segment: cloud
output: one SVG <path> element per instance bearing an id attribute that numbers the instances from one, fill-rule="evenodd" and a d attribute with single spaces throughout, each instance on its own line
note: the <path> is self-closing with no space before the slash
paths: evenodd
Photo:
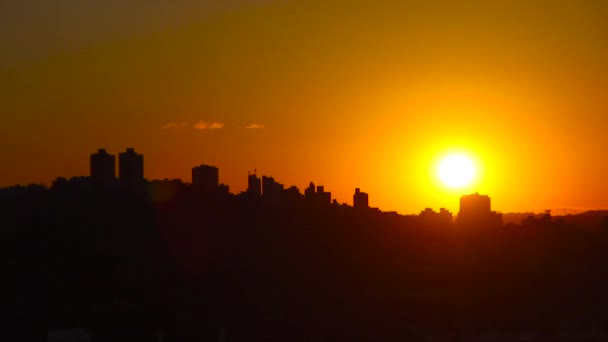
<path id="1" fill-rule="evenodd" d="M 244 127 L 247 129 L 263 129 L 264 127 L 264 125 L 253 123 L 246 126 Z"/>
<path id="2" fill-rule="evenodd" d="M 185 122 L 170 122 L 166 124 L 165 123 L 162 127 L 161 125 L 161 129 L 176 129 L 183 128 L 187 126 L 187 123 Z"/>
<path id="3" fill-rule="evenodd" d="M 211 122 L 211 126 L 210 124 L 209 129 L 217 129 L 222 128 L 224 127 L 224 123 L 216 122 L 212 123 Z"/>
<path id="4" fill-rule="evenodd" d="M 216 129 L 220 129 L 224 127 L 224 123 L 218 122 L 213 122 L 199 121 L 192 126 L 195 129 L 200 130 L 204 130 L 208 129 L 211 130 Z"/>

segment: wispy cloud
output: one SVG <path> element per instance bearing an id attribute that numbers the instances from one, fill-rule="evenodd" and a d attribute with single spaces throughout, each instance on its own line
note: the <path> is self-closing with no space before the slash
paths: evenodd
<path id="1" fill-rule="evenodd" d="M 224 123 L 220 122 L 206 121 L 202 120 L 197 122 L 191 126 L 193 129 L 200 130 L 211 130 L 220 129 L 224 127 Z M 169 129 L 180 129 L 190 127 L 190 124 L 187 122 L 169 122 L 160 127 L 164 130 Z"/>
<path id="2" fill-rule="evenodd" d="M 224 123 L 218 122 L 199 121 L 192 126 L 194 129 L 201 130 L 205 130 L 210 129 L 208 130 L 220 129 L 224 127 Z"/>
<path id="3" fill-rule="evenodd" d="M 162 126 L 161 125 L 161 129 L 176 129 L 183 128 L 187 126 L 187 123 L 185 122 L 171 122 L 167 123 Z"/>
<path id="4" fill-rule="evenodd" d="M 264 127 L 264 125 L 253 123 L 251 124 L 250 124 L 244 127 L 247 129 L 263 129 Z"/>

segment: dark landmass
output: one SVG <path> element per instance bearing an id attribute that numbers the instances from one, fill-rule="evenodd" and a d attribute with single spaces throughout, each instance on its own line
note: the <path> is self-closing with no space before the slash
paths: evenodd
<path id="1" fill-rule="evenodd" d="M 523 219 L 521 224 L 490 226 L 427 220 L 422 216 L 403 216 L 370 209 L 314 202 L 297 193 L 278 197 L 255 196 L 247 192 L 236 196 L 221 189 L 211 190 L 177 181 L 99 184 L 86 177 L 69 180 L 59 179 L 49 188 L 35 185 L 0 189 L 1 246 L 3 267 L 2 318 L 12 332 L 26 340 L 46 340 L 47 331 L 78 328 L 90 333 L 95 341 L 157 341 L 159 334 L 167 341 L 468 341 L 485 332 L 531 333 L 536 341 L 557 341 L 560 336 L 570 336 L 577 341 L 600 341 L 588 332 L 608 330 L 608 213 L 602 211 L 562 217 L 546 215 Z"/>

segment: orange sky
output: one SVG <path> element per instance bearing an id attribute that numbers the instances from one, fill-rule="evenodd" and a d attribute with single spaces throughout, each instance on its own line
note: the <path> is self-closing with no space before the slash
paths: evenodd
<path id="1" fill-rule="evenodd" d="M 220 167 L 220 179 L 235 192 L 245 189 L 247 172 L 255 169 L 288 185 L 306 186 L 310 180 L 329 188 L 340 202 L 351 203 L 355 186 L 370 193 L 370 205 L 403 213 L 416 213 L 426 207 L 457 209 L 460 192 L 478 191 L 492 196 L 494 209 L 501 211 L 539 211 L 549 208 L 608 208 L 608 96 L 608 7 L 604 1 L 518 1 L 440 1 L 244 1 L 105 1 L 96 3 L 77 1 L 7 0 L 0 5 L 0 155 L 0 186 L 18 183 L 49 182 L 58 176 L 87 175 L 89 154 L 102 146 L 114 154 L 133 146 L 146 157 L 146 178 L 182 178 L 189 181 L 191 167 L 205 162 Z M 437 184 L 432 166 L 441 155 L 454 150 L 471 154 L 482 168 L 480 177 L 472 187 L 453 192 Z"/>

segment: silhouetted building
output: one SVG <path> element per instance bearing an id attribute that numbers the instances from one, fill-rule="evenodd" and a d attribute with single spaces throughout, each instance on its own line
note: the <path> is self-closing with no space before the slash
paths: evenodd
<path id="1" fill-rule="evenodd" d="M 331 192 L 324 192 L 324 186 L 317 186 L 315 189 L 315 185 L 312 181 L 309 186 L 305 191 L 305 198 L 312 203 L 319 205 L 329 205 L 332 203 L 331 198 Z"/>
<path id="2" fill-rule="evenodd" d="M 419 214 L 420 221 L 424 224 L 429 225 L 439 225 L 443 226 L 451 224 L 453 220 L 453 216 L 451 212 L 444 208 L 440 208 L 440 212 L 435 212 L 432 208 L 427 208 Z"/>
<path id="3" fill-rule="evenodd" d="M 312 182 L 311 182 L 305 191 L 305 198 L 310 199 L 308 200 L 313 200 L 316 193 L 316 188 L 314 183 Z"/>
<path id="4" fill-rule="evenodd" d="M 133 148 L 127 148 L 126 152 L 120 153 L 119 156 L 119 177 L 121 181 L 131 183 L 136 182 L 140 182 L 144 180 L 144 158 L 142 154 L 137 154 Z"/>
<path id="5" fill-rule="evenodd" d="M 115 180 L 115 156 L 110 154 L 104 149 L 99 149 L 97 153 L 92 154 L 90 157 L 90 174 L 92 179 L 96 181 L 109 182 Z"/>
<path id="6" fill-rule="evenodd" d="M 457 218 L 457 223 L 467 225 L 488 226 L 502 226 L 502 215 L 491 210 L 491 200 L 489 196 L 476 193 L 474 194 L 462 196 L 460 200 L 460 211 Z"/>
<path id="7" fill-rule="evenodd" d="M 465 195 L 460 198 L 460 215 L 472 215 L 485 214 L 491 212 L 491 200 L 489 196 L 485 195 L 480 195 L 477 193 L 469 195 Z"/>
<path id="8" fill-rule="evenodd" d="M 255 196 L 261 196 L 262 194 L 262 183 L 260 178 L 254 173 L 255 174 L 248 174 L 248 186 L 247 193 L 248 193 Z"/>
<path id="9" fill-rule="evenodd" d="M 295 186 L 291 186 L 283 192 L 283 195 L 284 199 L 291 201 L 296 201 L 300 199 L 301 199 L 302 195 L 300 192 L 299 188 Z"/>
<path id="10" fill-rule="evenodd" d="M 327 205 L 331 204 L 331 192 L 325 192 L 324 190 L 324 186 L 317 186 L 317 190 L 316 197 L 317 197 L 320 204 L 327 204 Z"/>
<path id="11" fill-rule="evenodd" d="M 369 208 L 369 198 L 367 193 L 363 192 L 361 192 L 359 188 L 355 188 L 355 193 L 353 196 L 353 207 L 358 208 Z"/>
<path id="12" fill-rule="evenodd" d="M 200 165 L 192 169 L 192 184 L 199 186 L 206 189 L 213 190 L 217 189 L 219 186 L 219 171 L 217 167 L 206 165 Z"/>
<path id="13" fill-rule="evenodd" d="M 447 221 L 447 222 L 452 223 L 453 219 L 453 214 L 445 208 L 440 208 L 440 210 L 439 215 Z"/>
<path id="14" fill-rule="evenodd" d="M 218 188 L 221 193 L 225 193 L 225 194 L 229 193 L 230 189 L 229 185 L 222 183 L 221 183 Z"/>
<path id="15" fill-rule="evenodd" d="M 282 193 L 284 190 L 284 185 L 275 181 L 273 177 L 262 176 L 262 192 L 264 197 L 271 200 L 277 200 L 281 199 Z"/>
<path id="16" fill-rule="evenodd" d="M 534 228 L 544 227 L 546 228 L 551 226 L 552 220 L 551 210 L 544 210 L 546 211 L 542 214 L 531 215 L 522 221 L 522 225 L 525 227 L 536 227 Z"/>
<path id="17" fill-rule="evenodd" d="M 320 204 L 323 205 L 327 205 L 331 204 L 331 192 L 327 192 L 325 191 L 325 187 L 321 185 L 317 185 L 317 192 L 315 195 L 315 201 Z"/>

